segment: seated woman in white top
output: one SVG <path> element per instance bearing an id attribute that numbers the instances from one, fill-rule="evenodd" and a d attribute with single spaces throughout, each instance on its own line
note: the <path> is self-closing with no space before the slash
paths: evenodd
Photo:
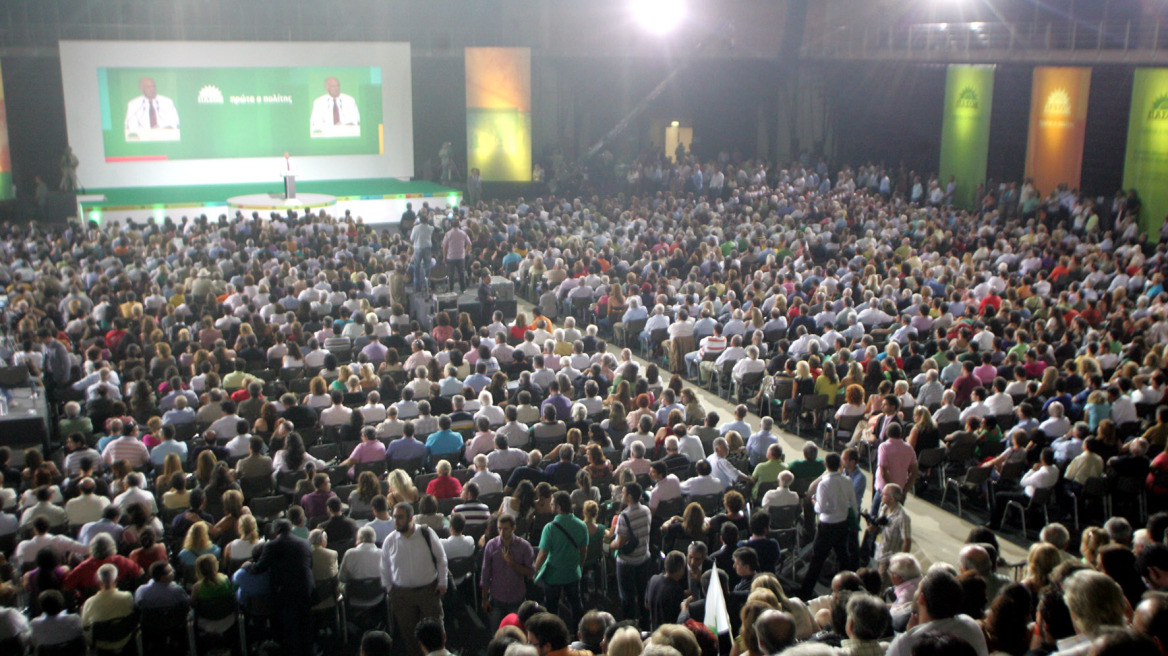
<path id="1" fill-rule="evenodd" d="M 326 467 L 326 463 L 314 457 L 306 451 L 302 438 L 297 433 L 293 433 L 288 436 L 285 448 L 278 451 L 273 458 L 273 471 L 275 475 L 285 472 L 302 471 L 307 463 L 312 463 L 317 471 L 323 471 Z"/>
<path id="2" fill-rule="evenodd" d="M 300 368 L 305 366 L 305 364 L 302 353 L 298 344 L 293 341 L 288 343 L 287 348 L 287 353 L 282 359 L 282 368 Z"/>
<path id="3" fill-rule="evenodd" d="M 241 537 L 228 543 L 223 552 L 223 561 L 225 565 L 230 565 L 233 561 L 237 563 L 250 559 L 255 546 L 264 541 L 259 535 L 256 520 L 251 514 L 242 515 L 239 521 L 239 532 Z"/>

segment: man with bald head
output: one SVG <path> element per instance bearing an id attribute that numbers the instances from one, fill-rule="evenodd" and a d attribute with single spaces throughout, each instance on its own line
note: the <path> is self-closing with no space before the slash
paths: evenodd
<path id="1" fill-rule="evenodd" d="M 766 610 L 756 619 L 755 630 L 760 653 L 768 655 L 778 654 L 795 643 L 796 639 L 796 622 L 793 616 L 785 611 L 773 610 Z"/>
<path id="2" fill-rule="evenodd" d="M 1132 627 L 1138 632 L 1151 638 L 1156 642 L 1161 654 L 1168 654 L 1168 593 L 1162 592 L 1147 592 L 1135 610 L 1132 623 Z"/>
<path id="3" fill-rule="evenodd" d="M 167 129 L 179 129 L 179 118 L 173 101 L 166 96 L 158 95 L 154 79 L 150 77 L 144 77 L 139 80 L 139 88 L 141 95 L 135 98 L 128 103 L 125 121 L 125 132 L 129 135 L 144 130 Z"/>
<path id="4" fill-rule="evenodd" d="M 340 83 L 336 77 L 330 76 L 325 79 L 324 86 L 327 93 L 315 99 L 310 119 L 310 129 L 314 134 L 321 131 L 326 132 L 331 128 L 343 126 L 360 126 L 360 116 L 357 104 L 353 97 L 340 91 Z"/>

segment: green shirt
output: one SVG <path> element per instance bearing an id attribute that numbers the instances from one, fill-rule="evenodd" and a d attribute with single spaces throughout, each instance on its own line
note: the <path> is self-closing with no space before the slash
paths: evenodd
<path id="1" fill-rule="evenodd" d="M 756 481 L 752 491 L 753 496 L 757 498 L 762 484 L 776 482 L 779 474 L 783 471 L 787 470 L 788 466 L 781 460 L 770 460 L 768 459 L 758 464 L 754 470 L 752 476 Z"/>
<path id="2" fill-rule="evenodd" d="M 557 514 L 553 520 L 544 527 L 538 549 L 548 554 L 536 576 L 537 581 L 551 585 L 561 585 L 575 582 L 581 578 L 581 561 L 579 548 L 588 545 L 588 535 L 587 528 L 583 521 L 571 514 Z"/>
<path id="3" fill-rule="evenodd" d="M 826 471 L 826 467 L 822 458 L 817 458 L 811 461 L 801 459 L 792 461 L 789 465 L 790 471 L 794 474 L 797 479 L 813 479 L 818 477 Z"/>

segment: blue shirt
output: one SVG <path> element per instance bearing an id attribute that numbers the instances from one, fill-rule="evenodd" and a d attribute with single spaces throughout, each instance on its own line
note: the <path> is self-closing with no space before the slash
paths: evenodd
<path id="1" fill-rule="evenodd" d="M 746 448 L 751 465 L 755 466 L 766 459 L 766 454 L 769 446 L 777 442 L 777 437 L 768 432 L 761 431 L 749 437 L 746 444 Z"/>
<path id="2" fill-rule="evenodd" d="M 439 455 L 452 454 L 458 452 L 463 446 L 463 440 L 460 434 L 449 429 L 437 431 L 431 434 L 427 440 L 425 446 L 426 450 L 432 455 Z"/>
<path id="3" fill-rule="evenodd" d="M 419 458 L 424 458 L 427 454 L 427 446 L 414 438 L 406 438 L 402 437 L 391 442 L 386 450 L 387 458 L 391 458 L 397 460 L 409 460 Z"/>
<path id="4" fill-rule="evenodd" d="M 173 440 L 164 441 L 152 449 L 149 454 L 152 463 L 157 466 L 162 465 L 167 455 L 174 453 L 178 455 L 184 462 L 187 458 L 188 448 L 187 444 Z"/>
<path id="5" fill-rule="evenodd" d="M 726 424 L 719 429 L 720 436 L 726 436 L 731 431 L 736 431 L 741 436 L 749 436 L 751 430 L 749 425 L 744 421 L 733 421 Z"/>
<path id="6" fill-rule="evenodd" d="M 464 385 L 472 388 L 477 395 L 480 392 L 490 383 L 490 379 L 487 375 L 475 373 L 471 375 L 464 381 Z"/>
<path id="7" fill-rule="evenodd" d="M 861 468 L 857 467 L 854 471 L 850 473 L 843 469 L 844 475 L 850 478 L 855 492 L 856 500 L 858 506 L 862 506 L 862 502 L 865 490 L 867 486 L 866 481 L 866 477 Z"/>
<path id="8" fill-rule="evenodd" d="M 271 593 L 270 580 L 270 570 L 259 574 L 252 574 L 249 568 L 241 568 L 234 573 L 232 580 L 237 589 L 236 594 L 238 601 L 243 602 L 250 598 L 265 597 Z"/>

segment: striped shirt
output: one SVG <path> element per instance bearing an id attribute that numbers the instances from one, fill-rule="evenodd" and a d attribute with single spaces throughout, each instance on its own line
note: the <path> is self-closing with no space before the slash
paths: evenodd
<path id="1" fill-rule="evenodd" d="M 616 531 L 617 535 L 627 540 L 630 528 L 638 543 L 634 553 L 630 556 L 618 552 L 617 559 L 621 562 L 631 565 L 639 565 L 649 560 L 649 537 L 651 518 L 651 511 L 644 505 L 638 504 L 627 508 L 618 516 Z"/>
<path id="2" fill-rule="evenodd" d="M 123 436 L 108 443 L 102 453 L 103 459 L 108 466 L 118 460 L 125 460 L 133 468 L 140 467 L 149 461 L 149 454 L 147 448 L 138 438 L 131 436 Z"/>
<path id="3" fill-rule="evenodd" d="M 488 521 L 491 513 L 488 507 L 484 504 L 477 502 L 468 502 L 456 506 L 452 511 L 463 516 L 468 526 L 475 525 L 485 525 Z"/>

